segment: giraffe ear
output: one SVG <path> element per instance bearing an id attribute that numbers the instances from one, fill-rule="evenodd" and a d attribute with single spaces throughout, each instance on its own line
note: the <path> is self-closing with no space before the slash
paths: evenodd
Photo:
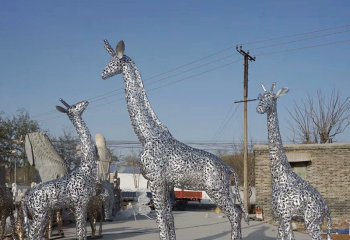
<path id="1" fill-rule="evenodd" d="M 277 91 L 275 99 L 276 98 L 281 97 L 282 96 L 289 92 L 289 89 L 286 87 L 283 88 Z"/>
<path id="2" fill-rule="evenodd" d="M 67 110 L 60 106 L 56 106 L 56 109 L 61 112 L 63 113 L 67 113 Z"/>
<path id="3" fill-rule="evenodd" d="M 125 45 L 123 40 L 122 40 L 117 44 L 116 49 L 117 57 L 120 59 L 123 57 L 125 49 Z"/>

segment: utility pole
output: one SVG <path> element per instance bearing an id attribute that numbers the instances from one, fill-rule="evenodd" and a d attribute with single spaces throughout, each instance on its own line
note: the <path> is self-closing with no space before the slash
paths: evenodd
<path id="1" fill-rule="evenodd" d="M 248 171 L 248 120 L 247 107 L 248 101 L 252 101 L 253 100 L 248 100 L 248 67 L 249 61 L 255 61 L 255 57 L 253 57 L 249 55 L 249 51 L 247 52 L 244 51 L 240 45 L 240 47 L 236 46 L 236 50 L 242 55 L 244 56 L 244 101 L 243 99 L 244 105 L 244 205 L 247 211 L 249 211 L 249 205 L 250 205 L 249 201 L 250 195 L 249 197 L 249 192 Z"/>

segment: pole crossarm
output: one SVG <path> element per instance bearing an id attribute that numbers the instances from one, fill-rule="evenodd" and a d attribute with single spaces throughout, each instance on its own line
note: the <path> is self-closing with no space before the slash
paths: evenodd
<path id="1" fill-rule="evenodd" d="M 254 57 L 250 56 L 249 51 L 247 51 L 247 52 L 242 49 L 242 45 L 238 46 L 237 44 L 236 48 L 237 52 L 239 52 L 241 55 L 246 56 L 247 56 L 249 61 L 255 61 L 256 59 L 256 57 Z"/>
<path id="2" fill-rule="evenodd" d="M 247 99 L 249 100 L 244 100 L 234 101 L 235 105 L 237 103 L 247 102 L 256 101 L 259 99 Z"/>

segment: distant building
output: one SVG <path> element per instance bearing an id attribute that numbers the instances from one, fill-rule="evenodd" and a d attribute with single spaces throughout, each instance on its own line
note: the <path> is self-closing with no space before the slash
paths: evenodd
<path id="1" fill-rule="evenodd" d="M 333 144 L 311 144 L 285 145 L 285 150 L 289 161 L 294 171 L 316 188 L 322 194 L 331 210 L 333 221 L 336 223 L 340 223 L 350 219 L 350 144 Z M 256 205 L 263 208 L 265 219 L 272 219 L 271 198 L 271 193 L 272 189 L 271 184 L 270 161 L 268 147 L 267 145 L 255 145 L 253 149 L 255 161 L 256 197 Z"/>
<path id="2" fill-rule="evenodd" d="M 138 168 L 126 167 L 122 167 L 118 169 L 118 177 L 120 180 L 120 189 L 123 191 L 131 191 L 133 192 L 138 190 L 139 189 L 145 189 L 148 187 L 147 184 L 147 180 L 143 177 Z"/>

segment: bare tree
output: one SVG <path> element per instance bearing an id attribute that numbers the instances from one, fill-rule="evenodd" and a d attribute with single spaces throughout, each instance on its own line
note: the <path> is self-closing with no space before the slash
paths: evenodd
<path id="1" fill-rule="evenodd" d="M 289 121 L 290 129 L 291 130 L 293 134 L 293 138 L 291 140 L 292 142 L 296 142 L 305 144 L 316 143 L 318 142 L 317 132 L 314 125 L 312 121 L 310 111 L 311 113 L 310 105 L 306 102 L 302 102 L 301 106 L 295 102 L 294 103 L 293 110 L 288 110 L 289 114 L 291 118 L 291 121 Z"/>
<path id="2" fill-rule="evenodd" d="M 328 98 L 321 90 L 318 90 L 315 102 L 309 94 L 305 102 L 304 100 L 300 106 L 296 102 L 292 111 L 288 111 L 292 120 L 290 123 L 291 128 L 294 134 L 294 140 L 301 143 L 328 143 L 332 142 L 336 135 L 341 134 L 350 124 L 350 97 L 342 99 L 338 90 L 332 90 L 332 91 Z"/>

